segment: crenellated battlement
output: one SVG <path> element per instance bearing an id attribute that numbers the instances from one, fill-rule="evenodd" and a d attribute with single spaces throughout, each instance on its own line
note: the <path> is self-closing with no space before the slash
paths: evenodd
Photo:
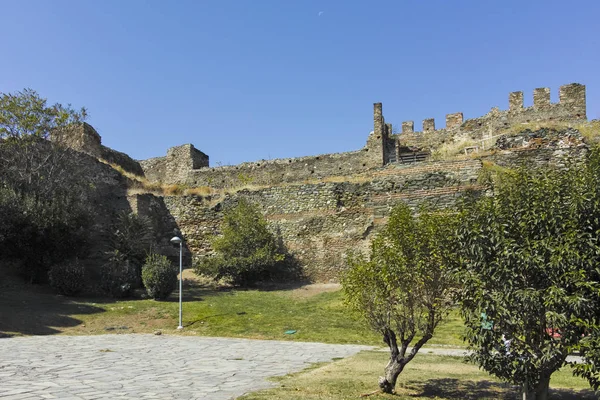
<path id="1" fill-rule="evenodd" d="M 409 146 L 429 150 L 433 150 L 442 143 L 462 138 L 468 138 L 473 140 L 484 139 L 491 136 L 496 132 L 510 125 L 540 121 L 552 120 L 567 121 L 577 121 L 586 120 L 586 93 L 585 86 L 577 83 L 573 83 L 559 87 L 559 103 L 551 103 L 551 92 L 549 88 L 536 88 L 533 92 L 533 105 L 529 107 L 524 107 L 524 93 L 520 91 L 510 93 L 508 97 L 508 110 L 501 110 L 494 108 L 487 114 L 478 118 L 464 120 L 463 113 L 459 112 L 446 115 L 445 128 L 436 129 L 435 119 L 431 118 L 423 120 L 422 131 L 414 131 L 414 121 L 402 121 L 402 133 L 391 138 L 397 142 L 394 151 L 398 152 L 397 148 Z M 385 159 L 394 159 L 394 155 L 390 153 Z M 383 113 L 380 106 L 379 113 L 383 119 Z"/>
<path id="2" fill-rule="evenodd" d="M 524 97 L 522 91 L 513 92 L 509 94 L 509 107 L 508 111 L 513 118 L 516 114 L 527 113 L 526 117 L 536 117 L 535 112 L 544 112 L 535 120 L 546 119 L 570 119 L 579 120 L 586 119 L 586 94 L 584 85 L 575 83 L 566 85 L 560 87 L 558 103 L 551 103 L 551 93 L 550 88 L 535 88 L 533 94 L 533 107 L 524 107 Z M 446 115 L 446 125 L 444 129 L 448 130 L 460 128 L 463 123 L 463 113 L 459 112 Z M 422 132 L 431 132 L 436 131 L 435 126 L 435 121 L 433 118 L 423 119 L 423 127 Z M 402 124 L 402 133 L 415 133 L 414 128 L 414 121 L 404 121 Z M 383 119 L 381 105 L 379 111 Z M 549 115 L 546 113 L 552 113 L 556 115 Z"/>

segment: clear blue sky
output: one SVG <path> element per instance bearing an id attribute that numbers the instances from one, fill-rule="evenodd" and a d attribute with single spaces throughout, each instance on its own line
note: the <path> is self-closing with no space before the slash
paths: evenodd
<path id="1" fill-rule="evenodd" d="M 31 87 L 50 101 L 88 107 L 91 124 L 100 132 L 104 144 L 139 159 L 165 155 L 168 147 L 190 142 L 209 155 L 212 165 L 355 150 L 362 148 L 372 127 L 372 103 L 382 101 L 387 122 L 399 124 L 404 120 L 415 120 L 418 129 L 423 118 L 435 117 L 437 126 L 443 128 L 445 114 L 460 111 L 468 118 L 484 115 L 494 105 L 506 110 L 509 91 L 525 90 L 525 105 L 531 105 L 533 87 L 551 87 L 553 101 L 557 101 L 559 85 L 578 81 L 588 86 L 588 118 L 600 118 L 600 1 L 510 0 L 499 1 L 315 0 L 222 0 L 204 1 L 70 0 L 0 0 L 0 36 L 2 40 L 0 71 L 0 92 L 11 92 Z"/>

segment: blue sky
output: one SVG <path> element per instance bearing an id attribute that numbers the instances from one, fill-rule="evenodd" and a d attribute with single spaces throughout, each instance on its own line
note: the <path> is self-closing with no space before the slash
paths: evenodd
<path id="1" fill-rule="evenodd" d="M 165 155 L 168 147 L 190 142 L 209 155 L 212 165 L 355 150 L 362 148 L 372 127 L 372 103 L 382 102 L 387 122 L 396 124 L 413 119 L 418 129 L 423 118 L 435 117 L 437 126 L 443 128 L 445 114 L 462 111 L 467 119 L 483 115 L 494 105 L 506 110 L 509 91 L 525 90 L 525 105 L 531 105 L 533 87 L 551 87 L 553 101 L 558 100 L 558 86 L 575 81 L 587 85 L 588 119 L 600 118 L 600 1 L 498 1 L 312 0 L 116 1 L 68 0 L 0 0 L 2 49 L 0 67 L 0 92 L 11 92 L 31 87 L 52 102 L 88 107 L 91 123 L 103 137 L 103 144 L 140 159 Z"/>

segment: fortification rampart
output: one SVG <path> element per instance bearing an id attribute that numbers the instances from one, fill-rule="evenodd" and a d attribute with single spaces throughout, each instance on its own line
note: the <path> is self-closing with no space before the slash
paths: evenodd
<path id="1" fill-rule="evenodd" d="M 285 245 L 297 258 L 308 274 L 318 281 L 336 279 L 344 265 L 344 257 L 348 250 L 366 249 L 375 233 L 386 223 L 391 208 L 401 201 L 414 207 L 425 201 L 444 207 L 452 204 L 466 191 L 484 189 L 478 180 L 486 163 L 509 167 L 523 163 L 541 166 L 551 163 L 561 165 L 566 157 L 581 156 L 587 150 L 581 135 L 576 129 L 543 129 L 502 136 L 495 144 L 495 151 L 481 154 L 474 158 L 467 154 L 443 162 L 415 156 L 411 163 L 404 163 L 399 156 L 403 149 L 420 154 L 427 153 L 446 143 L 467 138 L 481 140 L 496 135 L 506 127 L 528 122 L 543 121 L 579 122 L 586 118 L 584 85 L 572 84 L 561 87 L 559 103 L 551 104 L 549 89 L 535 89 L 533 106 L 524 108 L 522 91 L 509 94 L 509 109 L 505 111 L 494 109 L 483 117 L 465 120 L 462 113 L 447 114 L 445 129 L 436 129 L 434 119 L 424 120 L 422 132 L 415 132 L 413 121 L 403 122 L 401 134 L 392 134 L 392 127 L 384 118 L 381 103 L 374 103 L 374 128 L 363 149 L 353 152 L 245 163 L 239 165 L 210 168 L 208 156 L 190 144 L 171 148 L 166 156 L 133 163 L 128 168 L 140 166 L 148 179 L 170 183 L 185 183 L 192 186 L 222 187 L 255 184 L 264 188 L 249 190 L 241 190 L 228 195 L 226 190 L 211 196 L 156 196 L 145 194 L 129 196 L 127 209 L 149 217 L 157 234 L 157 243 L 170 252 L 168 240 L 172 235 L 174 226 L 182 231 L 187 246 L 195 257 L 211 253 L 210 242 L 219 232 L 224 210 L 241 197 L 248 198 L 258 205 L 274 231 L 280 234 Z M 98 158 L 107 158 L 107 150 L 118 165 L 129 165 L 127 159 L 119 159 L 120 154 L 101 145 L 100 137 L 90 125 L 82 125 L 67 135 L 63 132 L 55 134 L 53 139 Z M 100 205 L 107 208 L 122 209 L 127 188 L 123 179 L 113 197 Z M 330 176 L 344 176 L 344 182 L 306 183 Z"/>
<path id="2" fill-rule="evenodd" d="M 365 147 L 358 151 L 294 158 L 267 160 L 248 162 L 232 166 L 209 167 L 208 156 L 196 149 L 190 144 L 169 149 L 167 156 L 140 161 L 146 177 L 152 181 L 159 181 L 169 184 L 177 183 L 193 186 L 210 186 L 216 188 L 238 187 L 246 184 L 261 185 L 275 185 L 283 183 L 300 182 L 310 179 L 317 179 L 332 176 L 356 174 L 383 165 L 382 153 L 382 144 L 385 138 L 371 133 Z"/>
<path id="3" fill-rule="evenodd" d="M 455 113 L 446 115 L 446 128 L 436 129 L 434 119 L 423 119 L 423 129 L 419 132 L 414 131 L 414 121 L 406 121 L 402 123 L 402 133 L 391 136 L 396 145 L 387 148 L 387 159 L 399 158 L 400 154 L 408 147 L 431 151 L 446 143 L 469 140 L 485 144 L 486 139 L 493 137 L 504 129 L 518 124 L 542 121 L 556 121 L 579 122 L 586 119 L 586 93 L 584 85 L 574 83 L 559 87 L 559 103 L 550 103 L 550 88 L 539 88 L 534 90 L 533 97 L 533 106 L 524 108 L 523 91 L 509 93 L 509 110 L 501 110 L 494 108 L 487 114 L 478 118 L 463 120 L 463 113 Z"/>
<path id="4" fill-rule="evenodd" d="M 365 147 L 357 151 L 296 158 L 256 161 L 233 166 L 209 167 L 208 156 L 189 145 L 170 148 L 166 157 L 154 158 L 140 162 L 147 178 L 153 181 L 184 184 L 191 186 L 209 186 L 217 188 L 238 187 L 246 184 L 261 185 L 274 185 L 362 173 L 391 163 L 402 162 L 405 152 L 417 152 L 430 153 L 445 143 L 464 141 L 481 141 L 485 148 L 485 140 L 492 137 L 504 128 L 517 124 L 538 121 L 581 121 L 586 119 L 586 99 L 585 86 L 575 83 L 562 86 L 559 92 L 559 103 L 550 103 L 550 88 L 534 89 L 533 106 L 524 108 L 523 92 L 514 92 L 509 94 L 509 109 L 504 111 L 494 108 L 487 114 L 478 118 L 465 120 L 462 112 L 446 115 L 446 127 L 436 130 L 435 119 L 424 119 L 422 132 L 415 131 L 413 121 L 402 122 L 402 133 L 392 134 L 392 124 L 385 122 L 381 103 L 374 103 L 374 129 L 369 136 Z"/>
<path id="5" fill-rule="evenodd" d="M 126 171 L 143 177 L 144 171 L 139 163 L 124 153 L 119 152 L 101 144 L 101 137 L 95 129 L 89 124 L 84 122 L 67 127 L 68 128 L 57 129 L 51 132 L 50 139 L 52 141 L 77 151 L 122 167 Z"/>
<path id="6" fill-rule="evenodd" d="M 386 223 L 391 209 L 401 201 L 414 208 L 425 201 L 441 207 L 450 206 L 467 191 L 480 191 L 484 188 L 479 181 L 483 167 L 482 159 L 463 158 L 450 161 L 431 161 L 409 164 L 389 164 L 361 175 L 362 179 L 352 182 L 329 182 L 281 185 L 255 190 L 244 190 L 221 197 L 171 196 L 164 198 L 165 205 L 181 229 L 194 256 L 201 256 L 211 253 L 211 240 L 220 233 L 223 211 L 241 197 L 248 199 L 261 208 L 273 231 L 280 235 L 287 248 L 293 253 L 309 276 L 318 281 L 336 280 L 345 266 L 345 255 L 350 250 L 366 250 L 372 238 Z M 578 156 L 585 152 L 580 136 L 576 131 L 559 134 L 568 136 L 571 147 L 567 148 L 557 145 L 555 132 L 538 133 L 535 145 L 528 145 L 528 134 L 515 135 L 509 143 L 515 144 L 509 150 L 496 152 L 486 158 L 491 163 L 509 167 L 524 163 L 537 166 L 560 163 L 566 157 Z"/>

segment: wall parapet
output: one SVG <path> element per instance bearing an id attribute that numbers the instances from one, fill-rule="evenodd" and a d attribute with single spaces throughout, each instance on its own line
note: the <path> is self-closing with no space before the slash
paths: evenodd
<path id="1" fill-rule="evenodd" d="M 572 83 L 559 87 L 559 100 L 556 104 L 551 102 L 551 92 L 549 88 L 535 88 L 533 94 L 533 106 L 524 107 L 524 99 L 522 91 L 513 92 L 509 94 L 508 102 L 509 106 L 508 110 L 501 110 L 494 108 L 488 113 L 482 117 L 463 120 L 463 113 L 446 114 L 446 127 L 439 129 L 435 129 L 435 120 L 431 118 L 423 121 L 422 131 L 414 131 L 414 121 L 406 121 L 402 123 L 402 133 L 393 137 L 399 146 L 410 146 L 433 149 L 441 144 L 457 138 L 484 139 L 492 135 L 497 130 L 516 124 L 547 120 L 572 121 L 579 121 L 586 120 L 586 90 L 584 84 Z"/>
<path id="2" fill-rule="evenodd" d="M 400 161 L 401 150 L 405 147 L 432 150 L 444 143 L 459 139 L 481 140 L 493 136 L 496 131 L 514 124 L 545 120 L 586 120 L 586 94 L 584 85 L 573 83 L 560 87 L 558 104 L 550 102 L 550 88 L 536 88 L 533 94 L 533 107 L 524 107 L 523 92 L 511 92 L 508 99 L 509 109 L 502 111 L 495 107 L 483 117 L 465 120 L 462 112 L 447 114 L 445 128 L 437 129 L 434 118 L 424 119 L 422 131 L 415 131 L 413 121 L 402 122 L 402 134 L 392 134 L 392 125 L 385 120 L 382 103 L 373 103 L 373 129 L 363 149 L 351 152 L 243 163 L 236 166 L 210 167 L 207 155 L 196 149 L 190 144 L 169 149 L 166 157 L 151 159 L 140 162 L 149 180 L 167 183 L 178 183 L 193 186 L 209 186 L 217 188 L 250 185 L 272 185 L 360 173 Z"/>

